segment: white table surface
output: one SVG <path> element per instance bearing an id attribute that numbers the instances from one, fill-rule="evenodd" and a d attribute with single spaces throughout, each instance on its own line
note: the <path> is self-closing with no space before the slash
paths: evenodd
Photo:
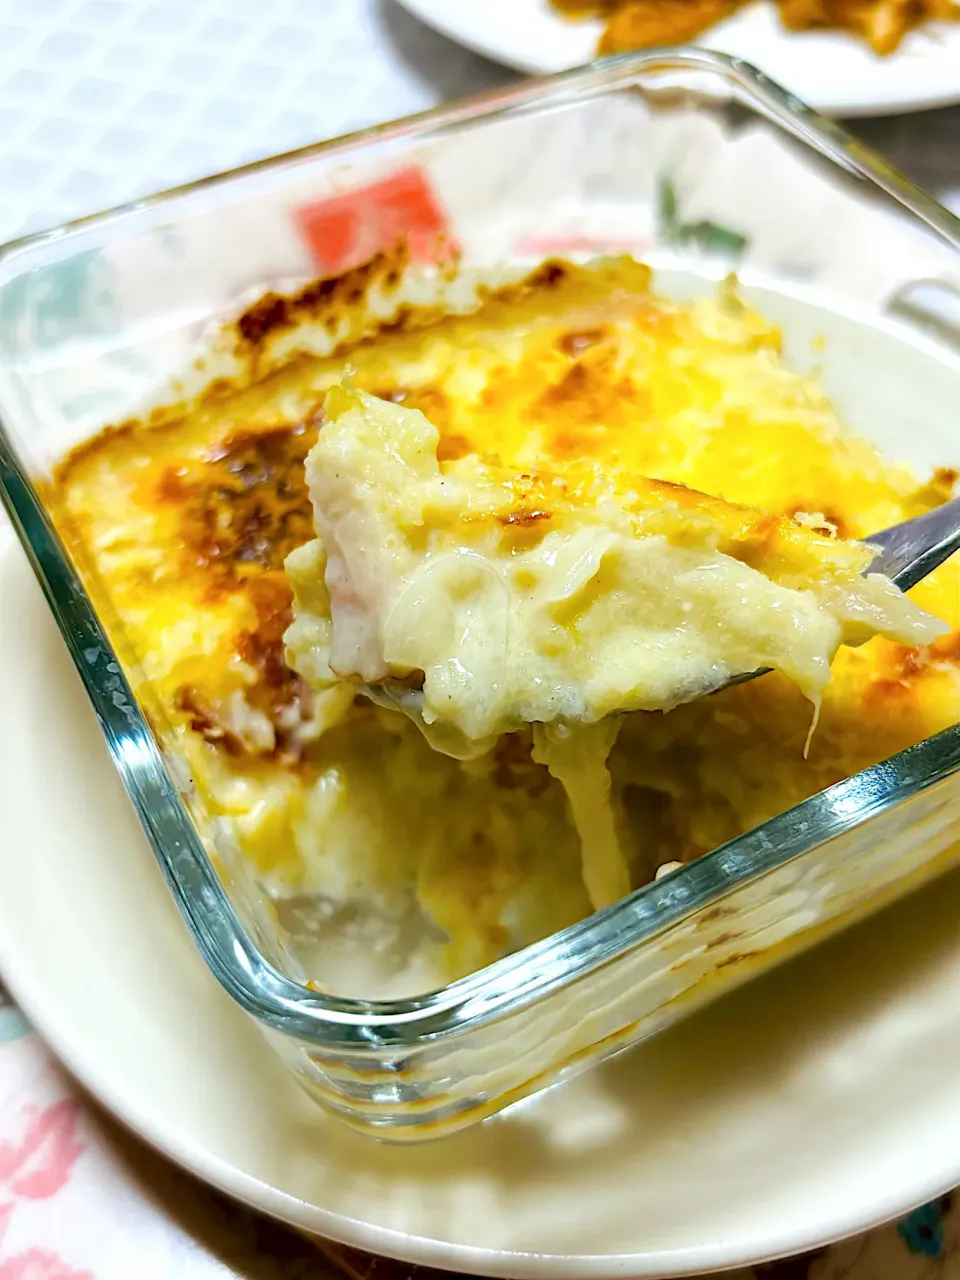
<path id="1" fill-rule="evenodd" d="M 418 23 L 391 0 L 0 0 L 0 241 L 187 180 L 505 83 L 514 74 L 471 54 Z M 933 191 L 960 209 L 960 107 L 893 120 L 861 122 L 857 130 Z"/>

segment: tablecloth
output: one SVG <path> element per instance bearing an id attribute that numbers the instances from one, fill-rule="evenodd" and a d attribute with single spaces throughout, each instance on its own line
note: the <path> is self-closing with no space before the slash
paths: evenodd
<path id="1" fill-rule="evenodd" d="M 416 22 L 388 0 L 64 0 L 0 0 L 0 241 L 199 176 L 507 82 L 512 73 L 472 55 Z M 425 1272 L 306 1238 L 236 1206 L 147 1150 L 104 1113 L 66 1074 L 0 987 L 0 1280 L 213 1280 L 218 1277 L 270 1280 L 332 1276 L 392 1280 Z M 744 1280 L 918 1280 L 960 1274 L 960 1203 L 947 1196 L 880 1230 L 816 1253 L 743 1272 Z M 857 125 L 860 134 L 949 204 L 960 210 L 960 108 Z"/>

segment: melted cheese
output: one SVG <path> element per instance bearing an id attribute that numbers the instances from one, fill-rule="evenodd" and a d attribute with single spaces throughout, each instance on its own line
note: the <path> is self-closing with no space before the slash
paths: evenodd
<path id="1" fill-rule="evenodd" d="M 434 930 L 422 948 L 427 969 L 402 979 L 408 991 L 463 972 L 576 921 L 591 907 L 653 877 L 661 864 L 690 860 L 830 784 L 960 720 L 960 565 L 954 557 L 909 596 L 950 626 L 950 634 L 925 646 L 880 638 L 837 652 L 808 759 L 802 755 L 811 709 L 795 682 L 777 673 L 662 714 L 641 711 L 600 723 L 600 741 L 572 743 L 527 727 L 503 736 L 488 754 L 462 763 L 431 749 L 411 721 L 357 697 L 352 683 L 330 679 L 330 598 L 319 564 L 303 463 L 319 436 L 322 400 L 348 369 L 358 390 L 424 412 L 439 434 L 436 456 L 442 465 L 482 452 L 515 476 L 528 473 L 535 458 L 646 476 L 770 513 L 760 530 L 795 530 L 794 513 L 813 513 L 839 556 L 849 540 L 930 509 L 949 495 L 955 478 L 948 471 L 922 483 L 843 430 L 820 390 L 782 365 L 776 331 L 733 299 L 678 306 L 651 293 L 646 269 L 620 260 L 581 270 L 554 263 L 462 319 L 427 318 L 410 332 L 395 326 L 328 359 L 302 360 L 246 391 L 220 388 L 160 426 L 133 422 L 90 441 L 61 464 L 51 496 L 58 522 L 152 718 L 195 780 L 201 819 L 225 831 L 268 893 L 296 903 L 324 901 L 335 914 L 374 913 L 386 968 L 404 969 L 399 926 L 415 906 Z M 293 616 L 283 560 L 305 545 L 308 564 L 296 587 L 304 605 L 298 673 L 285 661 L 283 635 Z M 583 868 L 574 817 L 596 831 L 596 858 Z M 497 528 L 523 548 L 530 527 L 517 520 Z M 345 981 L 337 989 L 368 995 L 381 991 Z M 626 861 L 609 856 L 614 837 Z M 619 727 L 612 749 L 601 735 Z"/>

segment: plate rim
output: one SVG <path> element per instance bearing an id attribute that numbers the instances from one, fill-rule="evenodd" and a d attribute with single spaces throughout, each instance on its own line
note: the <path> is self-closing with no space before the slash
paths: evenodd
<path id="1" fill-rule="evenodd" d="M 815 1237 L 800 1231 L 777 1242 L 759 1240 L 747 1251 L 708 1244 L 683 1248 L 614 1254 L 550 1254 L 485 1248 L 435 1239 L 369 1223 L 311 1204 L 273 1186 L 163 1128 L 99 1078 L 77 1046 L 67 1043 L 48 1016 L 42 999 L 36 1000 L 11 960 L 0 931 L 0 968 L 8 991 L 46 1045 L 86 1091 L 131 1133 L 165 1158 L 230 1198 L 305 1234 L 414 1265 L 506 1280 L 609 1280 L 614 1276 L 635 1277 L 639 1280 L 670 1280 L 744 1268 L 800 1255 L 879 1228 L 955 1188 L 960 1182 L 960 1157 L 954 1175 L 935 1177 L 921 1190 L 917 1187 L 906 1200 L 893 1196 L 883 1208 L 840 1214 Z M 188 938 L 180 932 L 182 946 L 192 951 Z M 237 1008 L 231 1014 L 245 1017 Z"/>

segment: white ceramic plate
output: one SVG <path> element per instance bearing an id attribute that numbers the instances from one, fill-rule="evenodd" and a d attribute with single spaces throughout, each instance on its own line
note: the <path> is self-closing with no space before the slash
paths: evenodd
<path id="1" fill-rule="evenodd" d="M 36 1024 L 83 1083 L 134 1130 L 196 1174 L 251 1205 L 319 1234 L 421 1263 L 487 1274 L 559 1278 L 679 1274 L 799 1251 L 883 1220 L 960 1182 L 960 879 L 953 877 L 812 955 L 758 982 L 655 1041 L 470 1132 L 420 1147 L 386 1147 L 354 1134 L 316 1109 L 291 1081 L 263 1039 L 210 977 L 182 925 L 108 759 L 96 723 L 22 554 L 8 542 L 0 554 L 0 972 Z"/>
<path id="2" fill-rule="evenodd" d="M 835 116 L 868 116 L 914 111 L 960 102 L 960 24 L 936 24 L 910 34 L 895 54 L 882 59 L 851 35 L 817 32 L 793 33 L 783 29 L 773 4 L 763 0 L 704 33 L 699 44 L 747 59 L 814 108 Z M 570 22 L 540 0 L 399 0 L 403 7 L 450 38 L 498 62 L 532 73 L 556 72 L 586 62 L 594 56 L 602 26 L 598 21 Z"/>

